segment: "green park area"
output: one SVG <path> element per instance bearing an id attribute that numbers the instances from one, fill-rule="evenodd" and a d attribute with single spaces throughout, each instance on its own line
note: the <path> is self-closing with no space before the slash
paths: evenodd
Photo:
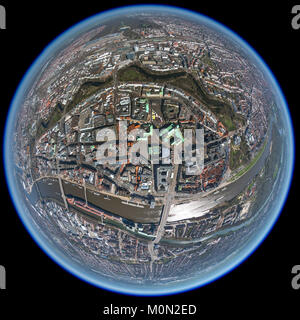
<path id="1" fill-rule="evenodd" d="M 56 123 L 62 118 L 64 114 L 72 110 L 75 106 L 91 96 L 100 90 L 111 85 L 113 82 L 112 76 L 110 76 L 105 79 L 93 80 L 89 80 L 83 83 L 70 102 L 64 107 L 61 103 L 57 103 L 53 110 L 48 117 L 48 120 L 44 120 L 40 121 L 37 127 L 37 132 L 36 136 L 39 137 L 43 135 L 46 131 L 55 126 Z"/>
<path id="2" fill-rule="evenodd" d="M 176 87 L 182 90 L 187 94 L 197 99 L 202 103 L 216 115 L 224 125 L 228 131 L 232 131 L 236 129 L 238 123 L 243 123 L 243 119 L 240 115 L 235 113 L 231 105 L 227 102 L 219 99 L 207 93 L 201 81 L 197 80 L 194 75 L 191 74 L 182 69 L 169 71 L 155 71 L 148 69 L 138 63 L 134 63 L 118 70 L 118 80 L 121 82 L 148 82 L 166 84 Z"/>
<path id="3" fill-rule="evenodd" d="M 233 181 L 239 178 L 247 172 L 255 165 L 262 155 L 264 151 L 267 144 L 267 140 L 269 139 L 266 139 L 263 145 L 251 161 L 241 170 L 234 175 L 231 179 L 231 181 Z"/>

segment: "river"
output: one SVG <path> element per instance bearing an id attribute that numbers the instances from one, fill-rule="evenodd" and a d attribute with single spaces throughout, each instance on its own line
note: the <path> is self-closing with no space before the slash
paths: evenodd
<path id="1" fill-rule="evenodd" d="M 161 207 L 156 207 L 151 209 L 149 205 L 144 204 L 139 207 L 128 204 L 123 200 L 115 196 L 108 196 L 87 188 L 86 189 L 87 201 L 92 204 L 104 210 L 138 223 L 158 223 L 160 219 Z M 35 183 L 32 189 L 32 193 L 30 195 L 30 199 L 33 203 L 36 202 L 39 197 L 39 193 L 42 198 L 58 200 L 59 202 L 63 203 L 63 199 L 61 195 L 58 178 L 43 178 Z M 75 196 L 85 201 L 84 187 L 68 181 L 62 180 L 63 189 L 66 196 Z M 132 204 L 134 202 L 128 202 Z"/>

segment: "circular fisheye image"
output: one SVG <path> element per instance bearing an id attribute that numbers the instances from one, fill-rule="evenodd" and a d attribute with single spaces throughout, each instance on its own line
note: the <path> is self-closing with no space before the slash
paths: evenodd
<path id="1" fill-rule="evenodd" d="M 292 174 L 294 155 L 293 133 L 288 108 L 280 88 L 272 73 L 254 50 L 236 34 L 217 22 L 201 14 L 171 6 L 141 5 L 114 9 L 91 17 L 72 27 L 52 42 L 35 61 L 22 80 L 14 96 L 7 118 L 4 141 L 4 160 L 8 187 L 17 212 L 25 227 L 44 252 L 62 267 L 77 277 L 93 285 L 116 292 L 135 295 L 166 295 L 182 292 L 210 283 L 235 268 L 251 254 L 269 233 L 279 215 L 288 192 Z"/>

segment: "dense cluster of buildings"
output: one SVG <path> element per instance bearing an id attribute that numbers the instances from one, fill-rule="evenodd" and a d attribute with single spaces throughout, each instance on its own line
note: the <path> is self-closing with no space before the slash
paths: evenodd
<path id="1" fill-rule="evenodd" d="M 211 192 L 217 187 L 231 178 L 229 163 L 232 148 L 238 151 L 242 143 L 253 157 L 260 149 L 268 128 L 268 114 L 271 107 L 268 94 L 264 91 L 265 81 L 252 61 L 239 53 L 239 49 L 225 39 L 221 40 L 208 28 L 189 22 L 184 23 L 176 18 L 162 17 L 158 15 L 146 27 L 123 25 L 115 32 L 100 36 L 106 26 L 101 26 L 81 35 L 51 60 L 37 79 L 26 97 L 21 114 L 22 120 L 17 122 L 16 141 L 16 161 L 20 178 L 26 192 L 30 193 L 34 184 L 41 179 L 55 177 L 105 195 L 112 195 L 128 205 L 128 211 L 133 207 L 152 209 L 164 207 L 172 182 L 176 181 L 175 188 L 176 200 Z M 184 271 L 189 260 L 200 259 L 202 255 L 209 254 L 212 260 L 214 250 L 222 250 L 222 238 L 215 238 L 200 244 L 182 247 L 154 244 L 155 256 L 147 244 L 155 238 L 158 227 L 157 223 L 140 223 L 122 216 L 122 211 L 116 220 L 107 213 L 99 213 L 99 218 L 93 220 L 86 197 L 77 205 L 72 195 L 68 195 L 69 207 L 47 199 L 37 202 L 37 213 L 51 232 L 64 234 L 71 241 L 62 243 L 66 250 L 74 253 L 74 259 L 80 257 L 85 264 L 110 277 L 116 275 L 138 279 L 155 277 L 167 279 L 180 270 Z M 163 240 L 185 239 L 192 240 L 213 234 L 217 230 L 240 223 L 247 218 L 251 200 L 256 191 L 254 182 L 238 199 L 225 206 L 219 205 L 200 216 L 186 220 L 167 222 L 163 229 Z M 134 73 L 131 81 L 121 81 L 118 76 L 119 71 L 136 63 L 155 74 L 184 70 L 202 84 L 207 93 L 222 103 L 228 103 L 235 114 L 243 120 L 234 128 L 217 114 L 214 109 L 185 90 L 167 81 L 143 81 Z M 203 168 L 199 174 L 189 176 L 187 168 L 193 165 L 184 162 L 176 167 L 172 162 L 176 148 L 183 147 L 186 141 L 184 132 L 187 128 L 195 134 L 196 130 L 204 130 Z M 126 135 L 125 148 L 129 156 L 137 143 L 146 147 L 147 157 L 139 153 L 140 162 L 136 164 L 120 156 L 120 123 L 126 121 Z M 101 162 L 98 151 L 105 145 L 105 163 Z M 116 144 L 107 144 L 106 139 L 113 134 L 116 138 Z M 154 132 L 158 132 L 158 143 L 153 144 Z M 213 246 L 219 242 L 218 249 Z"/>
<path id="2" fill-rule="evenodd" d="M 227 132 L 222 125 L 211 112 L 206 110 L 198 104 L 197 115 L 193 113 L 196 102 L 191 100 L 183 91 L 164 86 L 135 83 L 118 85 L 116 92 L 114 88 L 106 88 L 83 101 L 36 141 L 33 152 L 35 164 L 33 171 L 36 179 L 53 174 L 78 183 L 86 183 L 95 187 L 100 191 L 129 196 L 133 193 L 139 193 L 141 201 L 156 193 L 167 192 L 170 179 L 178 178 L 172 176 L 172 165 L 168 165 L 167 159 L 174 159 L 174 147 L 184 144 L 184 129 L 194 130 L 202 128 L 204 132 L 205 151 L 204 158 L 204 168 L 200 176 L 187 175 L 184 163 L 180 168 L 177 188 L 177 192 L 196 192 L 207 191 L 220 183 L 227 166 L 229 148 L 227 138 Z M 128 161 L 122 164 L 109 162 L 118 152 L 120 143 L 119 139 L 120 121 L 126 121 L 127 127 L 127 150 L 128 156 L 136 141 L 145 142 L 147 146 L 148 158 L 140 160 L 140 164 L 135 165 Z M 98 149 L 109 134 L 112 129 L 118 143 L 107 150 L 107 163 L 103 164 L 97 157 Z M 159 130 L 158 143 L 154 145 L 152 139 L 154 130 Z M 142 133 L 136 137 L 132 137 L 132 131 L 142 129 Z M 159 160 L 154 164 L 153 158 Z M 160 176 L 165 173 L 165 177 Z"/>
<path id="3" fill-rule="evenodd" d="M 115 277 L 115 275 L 128 281 L 129 276 L 133 281 L 142 280 L 146 278 L 158 279 L 163 276 L 166 280 L 176 274 L 176 266 L 183 268 L 189 256 L 190 248 L 180 248 L 156 245 L 155 247 L 159 260 L 150 269 L 150 264 L 151 258 L 148 249 L 148 244 L 147 239 L 142 239 L 133 235 L 127 230 L 118 229 L 84 218 L 71 210 L 66 210 L 52 201 L 47 201 L 44 205 L 38 204 L 40 218 L 42 219 L 41 225 L 52 233 L 56 235 L 53 239 L 54 243 L 59 239 L 61 248 L 67 252 L 70 252 L 70 257 L 76 263 L 83 263 L 94 271 L 110 277 Z"/>

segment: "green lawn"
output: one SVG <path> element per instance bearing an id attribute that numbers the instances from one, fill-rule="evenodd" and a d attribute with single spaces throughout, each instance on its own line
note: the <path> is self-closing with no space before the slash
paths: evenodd
<path id="1" fill-rule="evenodd" d="M 256 155 L 246 167 L 240 171 L 233 177 L 232 177 L 231 181 L 235 180 L 240 177 L 252 168 L 260 158 L 262 155 L 265 149 L 267 142 L 267 140 L 266 140 L 263 145 L 262 147 Z"/>

